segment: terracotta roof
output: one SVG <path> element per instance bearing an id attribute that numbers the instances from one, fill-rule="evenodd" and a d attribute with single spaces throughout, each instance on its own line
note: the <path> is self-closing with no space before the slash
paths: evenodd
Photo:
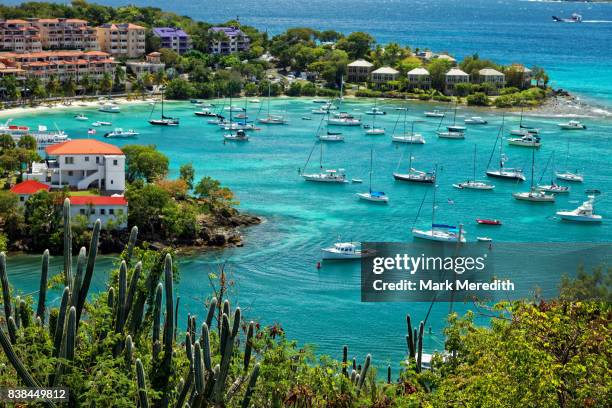
<path id="1" fill-rule="evenodd" d="M 92 206 L 102 205 L 126 206 L 128 203 L 124 196 L 76 196 L 72 197 L 69 197 L 71 205 L 76 205 L 74 206 L 83 205 L 94 205 Z"/>
<path id="2" fill-rule="evenodd" d="M 28 180 L 17 184 L 10 189 L 10 191 L 16 194 L 25 195 L 31 195 L 36 193 L 42 190 L 49 190 L 50 186 L 35 180 Z"/>
<path id="3" fill-rule="evenodd" d="M 49 146 L 45 150 L 48 155 L 74 155 L 89 154 L 96 155 L 94 154 L 107 155 L 124 155 L 120 148 L 110 144 L 91 139 L 76 139 Z"/>

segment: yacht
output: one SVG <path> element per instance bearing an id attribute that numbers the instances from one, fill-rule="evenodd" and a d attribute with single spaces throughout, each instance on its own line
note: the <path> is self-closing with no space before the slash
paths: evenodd
<path id="1" fill-rule="evenodd" d="M 443 118 L 445 115 L 445 113 L 439 110 L 434 110 L 432 111 L 428 111 L 424 112 L 424 114 L 426 117 Z"/>
<path id="2" fill-rule="evenodd" d="M 522 136 L 514 138 L 508 138 L 508 144 L 510 145 L 524 147 L 538 148 L 541 147 L 541 141 L 540 137 L 535 134 L 528 133 Z"/>
<path id="3" fill-rule="evenodd" d="M 247 141 L 250 139 L 244 130 L 238 130 L 234 133 L 224 134 L 224 140 L 233 141 L 239 141 L 239 142 L 243 141 Z"/>
<path id="4" fill-rule="evenodd" d="M 594 205 L 595 195 L 589 195 L 588 200 L 582 203 L 579 207 L 574 210 L 569 211 L 569 210 L 560 211 L 556 212 L 557 216 L 564 220 L 579 222 L 602 222 L 603 216 L 594 214 Z"/>
<path id="5" fill-rule="evenodd" d="M 442 131 L 438 131 L 437 134 L 439 138 L 454 139 L 462 139 L 466 138 L 464 132 L 458 131 L 445 131 L 447 132 Z"/>
<path id="6" fill-rule="evenodd" d="M 193 113 L 197 116 L 206 117 L 218 117 L 220 116 L 216 113 L 212 112 L 209 108 L 205 108 L 200 111 L 196 111 Z"/>
<path id="7" fill-rule="evenodd" d="M 326 132 L 328 133 L 321 134 L 317 137 L 320 141 L 333 142 L 339 142 L 344 141 L 344 137 L 342 133 L 336 132 Z"/>
<path id="8" fill-rule="evenodd" d="M 476 144 L 474 145 L 473 166 L 473 175 L 472 179 L 461 183 L 453 184 L 453 187 L 460 189 L 487 190 L 492 190 L 496 187 L 483 181 L 476 181 Z"/>
<path id="9" fill-rule="evenodd" d="M 544 191 L 537 189 L 534 184 L 534 178 L 535 156 L 535 149 L 532 152 L 531 177 L 531 186 L 529 192 L 520 192 L 512 194 L 515 199 L 523 201 L 538 202 L 547 203 L 551 203 L 555 202 L 555 194 L 548 194 Z"/>
<path id="10" fill-rule="evenodd" d="M 361 243 L 357 242 L 339 242 L 330 247 L 321 249 L 322 257 L 323 260 L 343 260 L 358 259 L 362 258 L 366 254 L 361 251 Z"/>
<path id="11" fill-rule="evenodd" d="M 74 119 L 81 121 L 86 121 L 88 120 L 88 116 L 87 118 L 84 114 L 78 114 L 74 116 Z"/>
<path id="12" fill-rule="evenodd" d="M 341 126 L 361 126 L 361 120 L 346 112 L 336 113 L 333 117 L 329 117 L 327 121 L 328 125 Z"/>
<path id="13" fill-rule="evenodd" d="M 488 124 L 488 121 L 478 116 L 474 116 L 469 118 L 464 119 L 464 123 L 466 124 L 479 125 Z"/>
<path id="14" fill-rule="evenodd" d="M 584 176 L 576 171 L 577 172 L 564 171 L 566 172 L 555 172 L 557 179 L 574 182 L 583 182 L 584 180 Z"/>
<path id="15" fill-rule="evenodd" d="M 392 138 L 392 142 L 404 143 L 413 144 L 424 144 L 426 143 L 424 138 L 422 134 L 418 133 L 411 133 L 413 134 L 397 135 L 393 135 Z"/>
<path id="16" fill-rule="evenodd" d="M 544 192 L 556 194 L 566 194 L 570 192 L 570 187 L 562 185 L 556 184 L 553 179 L 554 175 L 554 164 L 555 152 L 553 151 L 549 159 L 537 185 L 537 189 Z M 550 184 L 545 184 L 547 185 L 540 184 L 548 168 L 551 161 L 552 163 L 551 170 L 552 168 L 551 176 L 551 180 Z"/>
<path id="17" fill-rule="evenodd" d="M 566 130 L 586 130 L 586 126 L 579 121 L 575 120 L 570 120 L 569 122 L 563 123 L 559 123 L 558 125 L 561 129 Z"/>
<path id="18" fill-rule="evenodd" d="M 93 122 L 92 125 L 94 127 L 107 126 L 111 126 L 112 124 L 111 122 L 105 121 L 95 121 L 97 122 Z"/>
<path id="19" fill-rule="evenodd" d="M 385 129 L 383 128 L 371 128 L 366 130 L 366 135 L 384 135 L 385 133 Z"/>
<path id="20" fill-rule="evenodd" d="M 105 103 L 101 106 L 100 106 L 98 110 L 101 112 L 112 113 L 120 113 L 120 107 L 113 103 L 108 102 L 110 103 Z"/>
<path id="21" fill-rule="evenodd" d="M 582 17 L 581 15 L 577 13 L 573 13 L 570 18 L 563 18 L 555 16 L 552 16 L 553 21 L 557 22 L 570 23 L 581 23 L 582 21 Z"/>
<path id="22" fill-rule="evenodd" d="M 373 162 L 373 149 L 371 149 L 370 165 L 369 176 L 369 191 L 364 193 L 357 193 L 358 198 L 366 201 L 384 204 L 388 203 L 389 199 L 385 193 L 381 191 L 372 191 L 372 174 L 373 170 L 372 166 Z"/>
<path id="23" fill-rule="evenodd" d="M 300 174 L 304 180 L 309 181 L 315 182 L 334 183 L 348 183 L 348 181 L 344 169 L 329 169 L 323 170 L 323 144 L 320 140 L 318 142 L 320 146 L 319 173 L 310 173 L 306 174 L 300 170 Z M 310 159 L 312 152 L 316 146 L 315 144 L 304 167 L 306 168 Z"/>
<path id="24" fill-rule="evenodd" d="M 365 112 L 365 114 L 370 115 L 375 115 L 373 116 L 380 115 L 386 115 L 386 112 L 375 106 L 370 110 Z"/>
<path id="25" fill-rule="evenodd" d="M 15 142 L 18 142 L 21 137 L 27 134 L 35 138 L 37 145 L 37 151 L 41 157 L 45 157 L 46 153 L 45 152 L 46 147 L 50 146 L 71 140 L 63 130 L 49 131 L 47 126 L 39 125 L 36 130 L 29 129 L 31 127 L 20 125 L 11 125 L 12 119 L 8 119 L 4 124 L 0 123 L 0 134 L 7 134 L 11 136 Z"/>
<path id="26" fill-rule="evenodd" d="M 139 133 L 132 129 L 124 130 L 121 128 L 116 128 L 111 132 L 109 132 L 104 135 L 104 137 L 109 138 L 129 138 L 134 137 L 139 135 Z"/>

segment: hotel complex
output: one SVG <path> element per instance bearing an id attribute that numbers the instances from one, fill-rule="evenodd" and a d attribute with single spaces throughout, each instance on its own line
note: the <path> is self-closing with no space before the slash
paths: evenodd
<path id="1" fill-rule="evenodd" d="M 145 54 L 145 28 L 131 23 L 120 24 L 108 23 L 96 28 L 98 41 L 100 45 L 101 50 L 109 53 L 112 57 L 135 58 L 139 58 Z"/>

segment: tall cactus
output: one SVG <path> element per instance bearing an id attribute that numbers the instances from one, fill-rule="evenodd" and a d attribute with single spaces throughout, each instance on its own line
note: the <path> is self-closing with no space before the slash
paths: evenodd
<path id="1" fill-rule="evenodd" d="M 12 314 L 12 307 L 11 302 L 10 291 L 7 274 L 6 263 L 6 256 L 4 252 L 0 252 L 0 280 L 2 285 L 3 305 L 4 305 L 5 319 L 8 319 Z"/>
<path id="2" fill-rule="evenodd" d="M 130 284 L 128 290 L 124 307 L 124 318 L 127 323 L 128 316 L 132 308 L 133 303 L 141 273 L 142 269 L 142 263 L 138 262 L 135 266 L 130 280 Z"/>
<path id="3" fill-rule="evenodd" d="M 87 264 L 83 281 L 79 290 L 76 311 L 77 326 L 82 313 L 93 274 L 97 255 L 101 224 L 99 219 L 95 222 L 92 234 L 92 236 L 88 253 Z"/>
<path id="4" fill-rule="evenodd" d="M 417 372 L 421 372 L 422 366 L 421 368 L 422 361 L 423 339 L 424 327 L 424 323 L 425 322 L 421 321 L 419 326 L 418 339 L 418 351 L 416 369 Z"/>
<path id="5" fill-rule="evenodd" d="M 162 298 L 163 284 L 159 283 L 156 290 L 155 297 L 153 317 L 153 329 L 152 340 L 154 344 L 160 340 L 160 331 L 161 309 Z"/>
<path id="6" fill-rule="evenodd" d="M 348 346 L 344 344 L 343 348 L 342 367 L 342 374 L 346 377 L 348 377 Z"/>
<path id="7" fill-rule="evenodd" d="M 115 328 L 115 332 L 119 334 L 123 332 L 124 321 L 125 317 L 124 315 L 127 291 L 127 266 L 125 262 L 126 261 L 122 261 L 119 272 L 118 283 L 118 296 L 116 309 Z"/>
<path id="8" fill-rule="evenodd" d="M 409 354 L 410 359 L 415 357 L 415 340 L 413 335 L 413 331 L 411 322 L 411 318 L 410 314 L 406 314 L 407 328 L 407 336 L 406 336 Z"/>
<path id="9" fill-rule="evenodd" d="M 259 364 L 256 364 L 250 377 L 241 406 L 243 408 L 248 408 L 257 380 L 259 373 L 260 368 Z"/>
<path id="10" fill-rule="evenodd" d="M 65 350 L 65 356 L 66 360 L 70 361 L 74 360 L 75 353 L 76 335 L 76 310 L 74 306 L 72 306 L 69 312 L 68 321 L 66 327 L 65 338 L 64 340 L 66 345 Z"/>
<path id="11" fill-rule="evenodd" d="M 172 355 L 172 348 L 174 337 L 173 330 L 174 332 L 174 310 L 173 287 L 173 273 L 172 258 L 170 254 L 166 254 L 164 266 L 164 279 L 165 289 L 166 311 L 166 315 L 164 335 L 164 345 L 165 359 L 169 361 Z"/>
<path id="12" fill-rule="evenodd" d="M 206 319 L 206 321 L 205 322 L 209 329 L 210 328 L 216 311 L 217 305 L 217 298 L 213 297 L 210 302 Z"/>
<path id="13" fill-rule="evenodd" d="M 19 300 L 19 314 L 22 325 L 25 328 L 29 327 L 30 322 L 31 318 L 30 313 L 31 312 L 29 307 L 26 303 L 24 299 Z"/>
<path id="14" fill-rule="evenodd" d="M 131 230 L 126 249 L 126 255 L 124 260 L 125 260 L 128 265 L 128 267 L 131 263 L 131 258 L 133 254 L 133 252 L 137 239 L 138 232 L 138 228 L 137 226 L 133 226 Z"/>
<path id="15" fill-rule="evenodd" d="M 77 259 L 77 265 L 76 272 L 73 279 L 72 291 L 73 297 L 72 295 L 71 302 L 72 306 L 77 307 L 78 298 L 77 294 L 79 293 L 84 277 L 84 273 L 86 265 L 87 253 L 85 247 L 82 247 L 79 252 Z"/>
<path id="16" fill-rule="evenodd" d="M 361 390 L 365 381 L 366 377 L 366 375 L 370 366 L 371 360 L 371 356 L 369 353 L 366 357 L 365 361 L 360 373 L 359 372 L 358 390 L 359 391 Z"/>
<path id="17" fill-rule="evenodd" d="M 139 408 L 148 408 L 149 406 L 148 398 L 146 388 L 144 369 L 141 360 L 137 358 L 136 363 L 136 370 L 138 390 L 139 401 L 140 403 Z"/>
<path id="18" fill-rule="evenodd" d="M 134 351 L 134 343 L 133 343 L 131 335 L 127 335 L 125 341 L 125 361 L 126 367 L 131 367 Z"/>
<path id="19" fill-rule="evenodd" d="M 55 329 L 54 342 L 53 357 L 58 357 L 60 353 L 61 346 L 66 317 L 68 309 L 70 298 L 70 291 L 68 287 L 65 287 L 63 292 L 57 321 Z"/>
<path id="20" fill-rule="evenodd" d="M 63 240 L 64 268 L 65 287 L 66 286 L 70 287 L 71 292 L 73 288 L 72 267 L 72 233 L 71 226 L 70 203 L 70 198 L 65 198 L 63 205 Z"/>
<path id="21" fill-rule="evenodd" d="M 45 317 L 45 306 L 47 289 L 47 285 L 49 265 L 49 250 L 45 250 L 42 257 L 41 274 L 40 280 L 38 301 L 37 308 L 36 316 L 44 323 Z"/>

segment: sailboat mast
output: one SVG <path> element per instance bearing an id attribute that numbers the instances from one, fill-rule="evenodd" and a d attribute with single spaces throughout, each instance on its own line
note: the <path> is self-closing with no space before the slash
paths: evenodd
<path id="1" fill-rule="evenodd" d="M 369 191 L 370 195 L 372 191 L 371 185 L 372 187 L 372 174 L 373 156 L 373 148 L 371 148 L 370 162 L 369 181 Z"/>
<path id="2" fill-rule="evenodd" d="M 532 155 L 531 174 L 531 184 L 530 189 L 533 190 L 534 186 L 534 174 L 535 156 L 535 149 L 532 149 Z"/>
<path id="3" fill-rule="evenodd" d="M 323 144 L 322 142 L 318 142 L 320 143 L 320 169 L 324 168 L 323 167 L 322 165 L 323 149 Z"/>
<path id="4" fill-rule="evenodd" d="M 432 205 L 432 230 L 434 229 L 435 221 L 435 216 L 436 200 L 436 196 L 437 184 L 434 180 L 433 198 Z M 436 163 L 435 170 L 435 174 L 437 174 L 437 165 Z"/>
<path id="5" fill-rule="evenodd" d="M 271 88 L 271 82 L 269 82 L 268 87 L 268 94 L 267 107 L 267 111 L 268 119 L 270 116 L 270 106 Z"/>
<path id="6" fill-rule="evenodd" d="M 163 120 L 164 114 L 164 91 L 162 87 L 161 92 L 161 114 Z"/>
<path id="7" fill-rule="evenodd" d="M 475 143 L 474 148 L 473 166 L 473 180 L 471 181 L 476 181 L 476 150 L 477 146 Z"/>

